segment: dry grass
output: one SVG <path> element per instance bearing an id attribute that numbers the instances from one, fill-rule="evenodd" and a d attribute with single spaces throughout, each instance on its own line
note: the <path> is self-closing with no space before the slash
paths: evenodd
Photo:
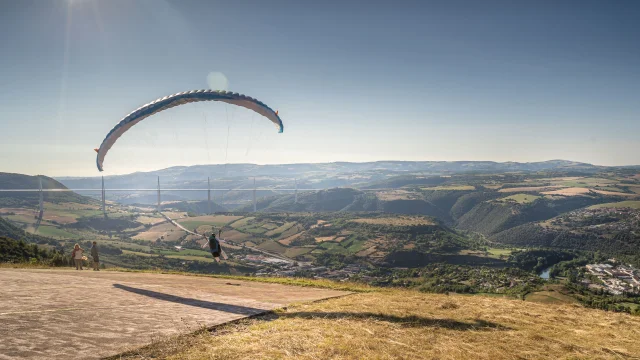
<path id="1" fill-rule="evenodd" d="M 288 246 L 295 240 L 303 234 L 305 232 L 301 232 L 301 233 L 296 234 L 280 240 L 278 241 L 282 244 Z"/>
<path id="2" fill-rule="evenodd" d="M 587 188 L 575 187 L 571 187 L 573 188 L 566 188 L 553 191 L 550 191 L 544 192 L 541 194 L 550 195 L 574 196 L 579 195 L 588 194 L 591 190 Z"/>
<path id="3" fill-rule="evenodd" d="M 364 293 L 313 303 L 299 304 L 268 315 L 218 327 L 210 331 L 200 331 L 193 335 L 160 341 L 146 348 L 127 354 L 124 359 L 149 359 L 154 358 L 177 359 L 612 359 L 635 358 L 640 352 L 640 318 L 583 308 L 576 305 L 538 304 L 516 300 L 475 296 L 425 294 L 406 290 L 392 290 L 369 293 Z"/>
<path id="4" fill-rule="evenodd" d="M 624 197 L 635 197 L 638 195 L 636 194 L 624 193 L 611 191 L 597 190 L 593 190 L 597 193 L 605 195 L 617 196 Z"/>
<path id="5" fill-rule="evenodd" d="M 224 232 L 223 237 L 232 241 L 239 243 L 251 238 L 252 238 L 250 234 L 240 232 L 236 230 L 228 230 Z"/>
<path id="6" fill-rule="evenodd" d="M 321 243 L 327 241 L 333 241 L 335 238 L 335 236 L 328 236 L 326 237 L 316 237 L 315 240 L 316 243 Z"/>
<path id="7" fill-rule="evenodd" d="M 155 225 L 146 231 L 141 232 L 133 237 L 135 239 L 149 241 L 154 241 L 159 238 L 164 237 L 164 241 L 174 241 L 178 240 L 183 236 L 188 234 L 176 227 L 170 223 L 166 222 L 158 225 Z"/>
<path id="8" fill-rule="evenodd" d="M 423 217 L 411 216 L 401 216 L 397 217 L 391 217 L 369 218 L 365 218 L 355 219 L 351 221 L 353 222 L 378 225 L 410 226 L 425 225 L 437 225 L 431 219 Z"/>
<path id="9" fill-rule="evenodd" d="M 404 190 L 390 190 L 384 191 L 376 192 L 376 197 L 382 201 L 405 200 L 412 200 L 420 198 L 419 194 L 418 194 Z"/>
<path id="10" fill-rule="evenodd" d="M 504 185 L 500 184 L 482 184 L 482 186 L 488 189 L 496 190 L 501 188 Z"/>
<path id="11" fill-rule="evenodd" d="M 136 221 L 146 225 L 147 224 L 153 225 L 156 224 L 167 221 L 165 219 L 160 217 L 142 216 L 137 216 Z"/>
<path id="12" fill-rule="evenodd" d="M 187 217 L 187 213 L 185 212 L 166 211 L 162 211 L 164 212 L 162 213 L 171 219 L 176 220 L 182 219 Z"/>
<path id="13" fill-rule="evenodd" d="M 371 255 L 375 253 L 377 250 L 376 246 L 372 246 L 372 247 L 365 249 L 355 254 L 357 256 L 362 257 L 366 257 Z"/>

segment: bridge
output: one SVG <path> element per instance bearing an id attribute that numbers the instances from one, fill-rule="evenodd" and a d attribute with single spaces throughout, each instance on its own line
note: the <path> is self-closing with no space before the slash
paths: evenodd
<path id="1" fill-rule="evenodd" d="M 0 192 L 39 192 L 40 196 L 39 201 L 40 219 L 44 210 L 43 199 L 42 193 L 47 192 L 101 192 L 101 198 L 102 210 L 106 217 L 106 192 L 157 192 L 157 206 L 156 211 L 161 213 L 161 193 L 160 178 L 158 175 L 157 188 L 105 188 L 104 176 L 102 179 L 102 188 L 89 188 L 71 189 L 67 188 L 61 189 L 43 189 L 41 178 L 40 181 L 40 187 L 36 189 L 0 189 Z M 328 189 L 310 188 L 298 188 L 296 179 L 294 188 L 256 188 L 254 179 L 254 188 L 212 188 L 210 185 L 210 178 L 207 179 L 208 188 L 165 188 L 164 191 L 179 192 L 207 192 L 207 198 L 210 214 L 212 207 L 212 192 L 218 191 L 222 192 L 235 191 L 249 191 L 253 192 L 253 211 L 257 212 L 257 204 L 256 191 L 294 192 L 294 202 L 298 203 L 298 192 L 302 191 L 306 192 L 311 191 L 322 191 Z M 375 188 L 371 189 L 358 189 L 361 191 L 379 191 L 398 190 L 391 188 Z"/>

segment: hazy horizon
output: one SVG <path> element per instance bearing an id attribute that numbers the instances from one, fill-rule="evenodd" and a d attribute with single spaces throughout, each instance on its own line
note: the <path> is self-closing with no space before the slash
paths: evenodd
<path id="1" fill-rule="evenodd" d="M 26 0 L 0 3 L 0 42 L 3 55 L 0 59 L 0 171 L 55 176 L 99 176 L 93 150 L 120 119 L 139 106 L 172 93 L 204 88 L 225 89 L 255 97 L 278 111 L 284 123 L 284 134 L 277 134 L 271 123 L 247 110 L 218 103 L 191 104 L 166 111 L 142 121 L 119 139 L 105 160 L 105 176 L 200 164 L 244 163 L 267 164 L 390 161 L 461 161 L 532 162 L 560 159 L 609 166 L 640 165 L 640 69 L 640 3 L 632 1 L 606 2 L 594 1 L 517 3 L 505 1 L 400 2 L 362 5 L 361 1 L 344 1 L 339 5 L 287 1 L 205 2 L 193 0 L 81 0 Z"/>
<path id="2" fill-rule="evenodd" d="M 501 164 L 508 163 L 528 164 L 535 163 L 540 163 L 556 161 L 564 161 L 582 163 L 568 159 L 550 159 L 538 161 L 523 162 L 517 161 L 504 161 L 482 160 L 395 160 L 386 159 L 382 160 L 362 161 L 330 161 L 281 163 L 269 163 L 265 164 L 245 162 L 246 163 L 220 163 L 180 165 L 174 165 L 166 167 L 157 168 L 141 169 L 132 172 L 114 173 L 102 173 L 90 175 L 53 175 L 41 173 L 18 173 L 31 176 L 42 175 L 54 178 L 84 178 L 105 176 L 105 178 L 113 176 L 129 175 L 135 173 L 143 173 L 167 170 L 172 168 L 187 167 L 212 166 L 223 166 L 227 165 L 232 166 L 236 165 L 277 166 L 315 164 L 347 163 L 356 164 L 383 162 L 446 162 L 450 163 L 461 162 L 493 162 Z M 614 166 L 588 163 L 583 163 L 595 166 L 612 167 L 640 167 L 640 164 L 633 164 Z M 0 171 L 0 173 L 4 172 L 7 173 L 6 171 Z"/>

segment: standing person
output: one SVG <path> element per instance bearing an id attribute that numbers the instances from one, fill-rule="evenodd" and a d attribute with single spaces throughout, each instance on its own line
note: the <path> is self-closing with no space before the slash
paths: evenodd
<path id="1" fill-rule="evenodd" d="M 93 259 L 93 270 L 95 271 L 99 271 L 99 257 L 97 245 L 96 241 L 93 241 L 92 247 L 90 252 Z"/>
<path id="2" fill-rule="evenodd" d="M 74 260 L 76 266 L 76 270 L 83 270 L 83 256 L 84 250 L 78 245 L 80 244 L 75 244 L 74 249 L 72 253 L 72 256 Z"/>

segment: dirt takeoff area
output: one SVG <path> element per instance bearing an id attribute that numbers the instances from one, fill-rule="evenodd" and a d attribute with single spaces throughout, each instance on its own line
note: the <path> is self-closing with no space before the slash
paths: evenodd
<path id="1" fill-rule="evenodd" d="M 211 326 L 262 313 L 296 302 L 318 300 L 347 294 L 348 292 L 204 277 L 103 271 L 0 269 L 0 359 L 93 359 L 114 355 L 130 349 L 148 344 L 155 338 L 195 331 L 203 326 Z"/>

